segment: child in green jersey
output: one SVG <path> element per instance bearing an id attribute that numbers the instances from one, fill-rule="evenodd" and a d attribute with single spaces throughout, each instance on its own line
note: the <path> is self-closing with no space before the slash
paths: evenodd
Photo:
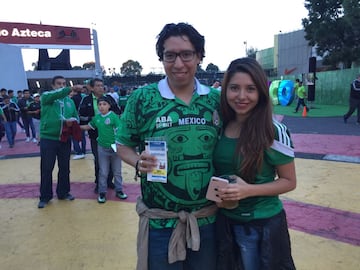
<path id="1" fill-rule="evenodd" d="M 114 150 L 115 149 L 115 134 L 120 122 L 119 116 L 109 109 L 111 106 L 109 100 L 105 97 L 101 97 L 97 100 L 99 112 L 87 125 L 80 125 L 81 129 L 85 130 L 96 129 L 98 130 L 98 139 L 97 137 L 98 145 L 99 171 L 99 195 L 97 199 L 99 203 L 106 203 L 107 183 L 107 177 L 109 173 L 110 163 L 115 180 L 115 186 L 116 196 L 121 199 L 126 199 L 127 195 L 123 192 L 122 185 L 122 168 L 121 159 Z"/>

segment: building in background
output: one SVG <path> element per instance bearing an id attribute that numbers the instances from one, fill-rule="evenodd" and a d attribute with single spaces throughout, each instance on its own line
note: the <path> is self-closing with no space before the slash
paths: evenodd
<path id="1" fill-rule="evenodd" d="M 322 65 L 321 57 L 317 57 L 316 52 L 314 47 L 308 45 L 308 42 L 305 38 L 305 32 L 303 29 L 287 33 L 279 33 L 274 36 L 274 47 L 258 51 L 256 54 L 256 58 L 266 71 L 269 77 L 280 77 L 282 76 L 308 74 L 309 72 L 309 63 L 311 57 L 316 57 L 316 65 L 319 69 Z"/>

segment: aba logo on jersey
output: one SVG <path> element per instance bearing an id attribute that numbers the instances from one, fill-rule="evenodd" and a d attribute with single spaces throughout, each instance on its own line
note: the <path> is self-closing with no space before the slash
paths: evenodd
<path id="1" fill-rule="evenodd" d="M 161 116 L 156 118 L 156 128 L 158 129 L 172 127 L 173 121 L 172 123 L 172 118 L 169 116 Z"/>

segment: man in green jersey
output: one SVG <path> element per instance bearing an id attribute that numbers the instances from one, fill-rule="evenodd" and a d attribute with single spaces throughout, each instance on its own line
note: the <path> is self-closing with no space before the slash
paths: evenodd
<path id="1" fill-rule="evenodd" d="M 219 91 L 201 84 L 194 76 L 205 54 L 204 48 L 205 38 L 191 25 L 184 23 L 166 25 L 159 34 L 156 46 L 157 54 L 164 67 L 167 76 L 158 82 L 136 90 L 130 95 L 117 132 L 116 140 L 119 154 L 124 161 L 135 167 L 137 175 L 141 175 L 141 185 L 142 197 L 138 199 L 137 210 L 140 218 L 138 238 L 138 258 L 137 269 L 215 269 L 215 245 L 214 226 L 216 206 L 205 198 L 208 183 L 213 173 L 212 156 L 221 125 L 218 113 L 219 105 Z M 154 155 L 145 150 L 146 141 L 159 142 L 159 145 L 165 145 L 165 149 Z M 166 172 L 160 180 L 154 177 L 153 168 L 160 168 L 154 174 Z"/>
<path id="2" fill-rule="evenodd" d="M 71 143 L 71 136 L 67 135 L 69 130 L 73 130 L 79 120 L 78 114 L 74 102 L 69 96 L 70 92 L 82 88 L 82 85 L 75 85 L 71 87 L 66 87 L 66 79 L 62 76 L 55 76 L 52 80 L 52 90 L 44 92 L 41 96 L 41 111 L 40 134 L 40 153 L 41 157 L 40 166 L 41 171 L 40 194 L 40 200 L 38 204 L 38 208 L 44 208 L 53 197 L 53 169 L 57 160 L 58 166 L 58 180 L 56 190 L 57 197 L 61 200 L 74 200 L 74 196 L 70 192 L 70 165 Z"/>

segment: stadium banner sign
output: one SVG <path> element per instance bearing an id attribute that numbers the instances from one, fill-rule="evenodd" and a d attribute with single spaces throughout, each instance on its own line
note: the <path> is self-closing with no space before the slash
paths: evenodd
<path id="1" fill-rule="evenodd" d="M 0 43 L 2 43 L 17 46 L 24 48 L 29 48 L 40 49 L 44 48 L 65 49 L 91 49 L 91 33 L 90 28 L 85 28 L 71 27 L 35 24 L 4 22 L 0 22 Z"/>

